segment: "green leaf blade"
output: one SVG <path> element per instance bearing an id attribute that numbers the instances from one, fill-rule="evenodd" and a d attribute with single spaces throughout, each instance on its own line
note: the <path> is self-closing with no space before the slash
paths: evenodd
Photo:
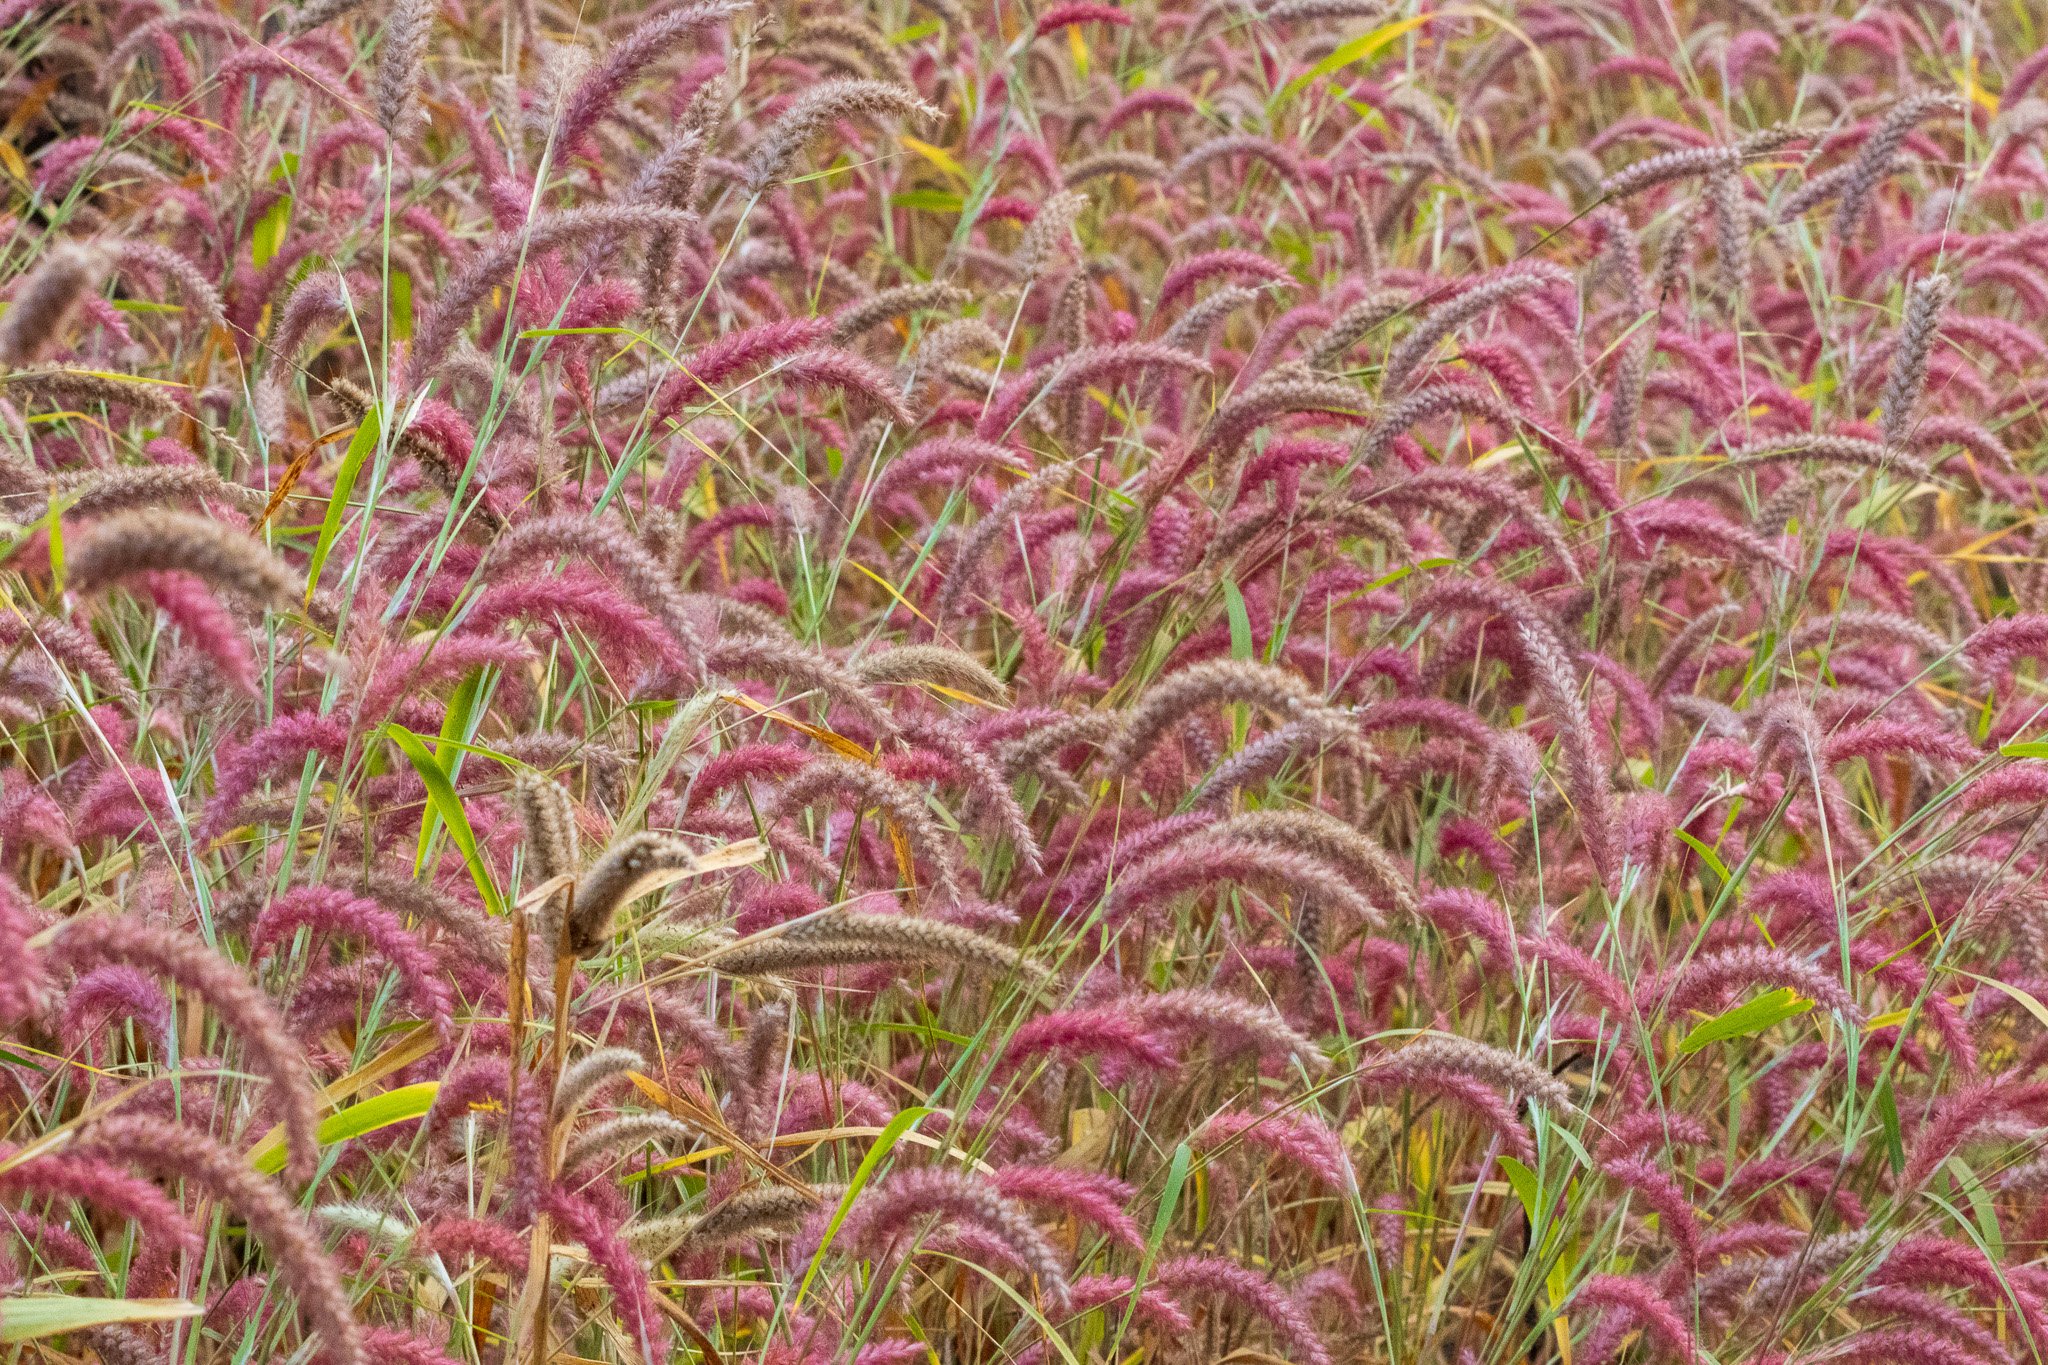
<path id="1" fill-rule="evenodd" d="M 890 1120 L 862 1160 L 827 1226 L 791 1304 L 792 1311 L 800 1305 L 858 1196 L 872 1178 L 880 1164 L 908 1131 L 924 1118 L 938 1111 L 930 1106 L 913 1106 L 898 1113 Z"/>
<path id="2" fill-rule="evenodd" d="M 1357 62 L 1365 61 L 1396 40 L 1430 20 L 1431 15 L 1421 14 L 1385 24 L 1341 45 L 1308 70 L 1290 81 L 1281 92 L 1278 103 L 1284 104 L 1309 85 Z"/>
<path id="3" fill-rule="evenodd" d="M 374 408 L 367 413 L 351 439 L 336 477 L 316 544 L 309 563 L 307 579 L 307 603 L 311 601 L 325 563 L 339 534 L 346 509 L 365 459 L 375 450 L 380 440 L 381 424 L 378 410 Z"/>
<path id="4" fill-rule="evenodd" d="M 1231 657 L 1238 661 L 1250 661 L 1253 656 L 1254 645 L 1247 605 L 1241 591 L 1233 579 L 1225 578 L 1222 585 L 1224 595 L 1231 641 Z"/>
<path id="5" fill-rule="evenodd" d="M 1761 995 L 1701 1023 L 1688 1033 L 1679 1045 L 1680 1054 L 1691 1055 L 1715 1044 L 1755 1034 L 1812 1010 L 1815 1003 L 1787 987 Z"/>
<path id="6" fill-rule="evenodd" d="M 111 1299 L 53 1294 L 0 1298 L 0 1343 L 15 1344 L 50 1336 L 61 1335 L 91 1327 L 126 1323 L 171 1321 L 196 1317 L 203 1311 L 202 1305 L 183 1300 L 161 1299 Z"/>
<path id="7" fill-rule="evenodd" d="M 474 832 L 459 797 L 438 757 L 418 735 L 395 723 L 387 723 L 383 732 L 405 755 L 426 786 L 431 811 L 448 830 L 490 912 L 495 915 L 505 915 L 506 907 L 488 868 L 480 857 Z"/>
<path id="8" fill-rule="evenodd" d="M 316 1132 L 317 1141 L 323 1146 L 328 1146 L 426 1115 L 438 1093 L 439 1081 L 428 1081 L 400 1087 L 369 1098 L 330 1115 L 321 1122 Z M 265 1174 L 275 1175 L 284 1169 L 287 1152 L 284 1142 L 266 1142 L 250 1154 L 251 1166 Z"/>

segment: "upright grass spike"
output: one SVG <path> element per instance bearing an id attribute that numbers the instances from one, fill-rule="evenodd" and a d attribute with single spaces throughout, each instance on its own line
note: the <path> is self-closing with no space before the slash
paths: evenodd
<path id="1" fill-rule="evenodd" d="M 651 881 L 671 871 L 686 871 L 695 867 L 698 859 L 685 842 L 672 836 L 645 830 L 619 840 L 591 863 L 574 886 L 563 924 L 562 952 L 579 958 L 596 950 L 611 938 L 619 910 L 646 891 Z"/>

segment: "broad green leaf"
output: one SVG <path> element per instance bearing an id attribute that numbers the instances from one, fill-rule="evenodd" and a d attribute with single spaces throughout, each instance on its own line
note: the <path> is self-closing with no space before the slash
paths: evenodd
<path id="1" fill-rule="evenodd" d="M 252 261 L 256 269 L 261 270 L 277 255 L 286 237 L 293 209 L 293 197 L 286 194 L 273 203 L 256 225 L 252 233 L 251 243 Z"/>
<path id="2" fill-rule="evenodd" d="M 1593 1158 L 1580 1139 L 1567 1128 L 1549 1121 L 1542 1111 L 1537 1111 L 1537 1120 L 1542 1126 L 1542 1132 L 1556 1139 L 1570 1151 L 1579 1167 L 1590 1171 L 1596 1169 Z"/>
<path id="3" fill-rule="evenodd" d="M 956 193 L 934 189 L 915 189 L 892 194 L 888 200 L 892 207 L 943 213 L 959 213 L 964 207 L 964 197 Z"/>
<path id="4" fill-rule="evenodd" d="M 1673 833 L 1696 853 L 1714 872 L 1721 883 L 1725 884 L 1732 880 L 1732 875 L 1715 850 L 1682 829 L 1674 829 Z"/>
<path id="5" fill-rule="evenodd" d="M 65 583 L 65 545 L 63 531 L 62 514 L 71 499 L 53 496 L 44 518 L 48 547 L 48 557 L 54 586 L 61 591 Z"/>
<path id="6" fill-rule="evenodd" d="M 436 740 L 436 750 L 447 749 L 475 755 L 516 769 L 529 766 L 514 756 L 486 746 L 470 742 L 464 742 L 444 736 Z"/>
<path id="7" fill-rule="evenodd" d="M 1267 230 L 1266 239 L 1271 247 L 1285 256 L 1288 262 L 1298 274 L 1312 273 L 1315 268 L 1317 246 L 1313 240 L 1282 225 L 1277 225 Z"/>
<path id="8" fill-rule="evenodd" d="M 1231 655 L 1234 660 L 1248 661 L 1252 659 L 1254 646 L 1247 606 L 1240 590 L 1234 580 L 1225 578 L 1222 585 L 1228 619 L 1231 643 Z"/>
<path id="9" fill-rule="evenodd" d="M 389 276 L 389 307 L 393 333 L 399 340 L 410 340 L 413 334 L 414 313 L 412 279 L 408 272 L 394 269 Z"/>
<path id="10" fill-rule="evenodd" d="M 1148 1236 L 1146 1261 L 1147 1267 L 1163 1245 L 1192 1164 L 1192 1151 L 1185 1142 L 1177 1146 L 1170 1162 L 1165 1188 Z"/>
<path id="11" fill-rule="evenodd" d="M 190 386 L 181 381 L 137 375 L 119 371 L 113 371 L 71 366 L 63 366 L 63 373 L 74 374 L 126 384 L 145 385 L 179 389 L 186 389 Z"/>
<path id="12" fill-rule="evenodd" d="M 1519 1160 L 1501 1155 L 1497 1160 L 1522 1206 L 1532 1228 L 1538 1223 L 1540 1206 L 1540 1182 L 1535 1172 Z"/>
<path id="13" fill-rule="evenodd" d="M 461 758 L 465 752 L 459 745 L 471 723 L 472 714 L 477 705 L 485 670 L 478 669 L 466 675 L 444 712 L 443 724 L 433 752 L 451 785 L 458 779 Z M 438 816 L 430 809 L 422 820 L 417 843 L 415 867 L 416 873 L 425 866 L 434 833 L 442 826 Z"/>
<path id="14" fill-rule="evenodd" d="M 914 1106 L 897 1113 L 885 1127 L 858 1167 L 826 1228 L 790 1306 L 791 1313 L 800 1306 L 840 1228 L 852 1209 L 856 1200 L 882 1161 L 899 1141 L 919 1122 L 937 1110 L 929 1106 Z"/>
<path id="15" fill-rule="evenodd" d="M 1881 481 L 1878 487 L 1843 515 L 1843 524 L 1851 530 L 1866 531 L 1876 528 L 1893 512 L 1909 499 L 1919 497 L 1922 490 L 1932 490 L 1932 484 L 1894 483 Z"/>
<path id="16" fill-rule="evenodd" d="M 171 1299 L 115 1299 L 62 1295 L 34 1295 L 0 1299 L 0 1342 L 13 1344 L 93 1327 L 121 1323 L 170 1321 L 194 1317 L 204 1311 L 201 1304 Z"/>
<path id="17" fill-rule="evenodd" d="M 453 742 L 459 742 L 471 722 L 471 713 L 477 702 L 484 675 L 483 668 L 467 673 L 445 710 L 443 726 L 436 743 L 436 757 L 453 783 L 459 771 L 461 750 L 447 747 Z"/>
<path id="18" fill-rule="evenodd" d="M 348 503 L 364 461 L 377 446 L 380 436 L 380 417 L 378 408 L 372 408 L 365 415 L 348 446 L 337 474 L 317 541 L 309 563 L 307 585 L 307 602 L 311 600 L 325 562 L 340 531 Z"/>
<path id="19" fill-rule="evenodd" d="M 330 1116 L 322 1122 L 317 1131 L 318 1140 L 325 1145 L 355 1138 L 426 1114 L 436 1098 L 440 1082 L 428 1081 L 399 1087 L 354 1104 Z"/>
<path id="20" fill-rule="evenodd" d="M 1541 1225 L 1542 1192 L 1540 1179 L 1532 1169 L 1515 1158 L 1502 1156 L 1497 1159 L 1526 1214 L 1530 1236 L 1536 1235 Z M 1542 1256 L 1553 1260 L 1545 1280 L 1552 1303 L 1563 1303 L 1568 1293 L 1571 1257 L 1556 1255 L 1560 1245 L 1569 1234 L 1570 1228 L 1564 1220 L 1555 1220 L 1543 1235 Z"/>
<path id="21" fill-rule="evenodd" d="M 474 833 L 461 802 L 438 758 L 418 735 L 395 723 L 387 723 L 383 731 L 404 753 L 425 784 L 431 808 L 448 830 L 490 912 L 502 916 L 506 909 L 489 871 L 479 855 Z"/>
<path id="22" fill-rule="evenodd" d="M 429 1081 L 396 1088 L 355 1104 L 327 1117 L 317 1128 L 317 1140 L 325 1147 L 426 1115 L 437 1096 L 439 1081 Z M 275 1174 L 284 1168 L 287 1152 L 281 1136 L 267 1138 L 250 1153 L 251 1164 L 262 1173 Z"/>
<path id="23" fill-rule="evenodd" d="M 1390 44 L 1429 20 L 1432 15 L 1420 14 L 1383 25 L 1341 45 L 1314 66 L 1291 81 L 1281 91 L 1278 102 L 1284 104 L 1309 85 L 1353 64 L 1371 57 Z"/>
<path id="24" fill-rule="evenodd" d="M 2013 758 L 2038 759 L 2048 758 L 2048 741 L 2038 740 L 2012 741 L 2000 746 L 1999 753 L 2003 756 Z"/>
<path id="25" fill-rule="evenodd" d="M 1888 1076 L 1878 1086 L 1873 1096 L 1872 1104 L 1878 1118 L 1885 1145 L 1887 1160 L 1895 1174 L 1904 1171 L 1906 1156 L 1903 1146 L 1900 1119 L 1891 1081 Z"/>
<path id="26" fill-rule="evenodd" d="M 1976 1219 L 1977 1228 L 1992 1256 L 1994 1264 L 2003 1259 L 2004 1251 L 2003 1235 L 1995 1208 L 1979 1177 L 1959 1156 L 1950 1156 L 1943 1164 L 1965 1196 Z"/>
<path id="27" fill-rule="evenodd" d="M 1815 1003 L 1787 987 L 1761 995 L 1703 1022 L 1688 1033 L 1679 1046 L 1680 1053 L 1690 1055 L 1717 1043 L 1751 1035 L 1812 1010 Z"/>
<path id="28" fill-rule="evenodd" d="M 899 143 L 907 149 L 916 153 L 948 175 L 964 182 L 971 178 L 965 167 L 949 153 L 941 148 L 907 135 L 899 135 Z"/>

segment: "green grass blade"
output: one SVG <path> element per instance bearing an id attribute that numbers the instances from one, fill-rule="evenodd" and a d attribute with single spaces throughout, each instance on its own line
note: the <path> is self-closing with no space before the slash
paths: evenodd
<path id="1" fill-rule="evenodd" d="M 438 817 L 461 853 L 480 894 L 493 915 L 506 914 L 506 908 L 489 870 L 480 857 L 475 836 L 460 800 L 438 758 L 418 735 L 395 723 L 386 723 L 383 731 L 404 753 L 426 786 L 431 813 Z"/>
<path id="2" fill-rule="evenodd" d="M 822 1237 L 820 1243 L 790 1304 L 790 1312 L 800 1307 L 839 1231 L 861 1192 L 873 1177 L 875 1171 L 893 1148 L 919 1121 L 938 1111 L 931 1106 L 914 1106 L 900 1112 L 890 1120 L 860 1163 Z"/>
<path id="3" fill-rule="evenodd" d="M 144 1322 L 164 1322 L 196 1317 L 203 1311 L 202 1305 L 182 1300 L 164 1299 L 118 1299 L 49 1294 L 0 1299 L 0 1342 L 13 1344 L 105 1325 Z"/>
<path id="4" fill-rule="evenodd" d="M 364 461 L 377 446 L 380 438 L 381 421 L 378 409 L 372 408 L 364 417 L 350 442 L 336 476 L 318 538 L 309 563 L 307 578 L 307 602 L 311 601 L 325 563 L 339 534 L 348 504 Z"/>

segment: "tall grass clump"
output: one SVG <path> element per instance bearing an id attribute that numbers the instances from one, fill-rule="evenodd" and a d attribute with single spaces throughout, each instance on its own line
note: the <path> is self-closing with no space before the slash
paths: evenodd
<path id="1" fill-rule="evenodd" d="M 2048 485 L 2048 46 L 2027 5 L 1364 0 L 785 1 L 0 1 L 0 1337 L 10 1358 L 61 1365 L 1253 1365 L 2018 1365 L 2048 1355 Z"/>

